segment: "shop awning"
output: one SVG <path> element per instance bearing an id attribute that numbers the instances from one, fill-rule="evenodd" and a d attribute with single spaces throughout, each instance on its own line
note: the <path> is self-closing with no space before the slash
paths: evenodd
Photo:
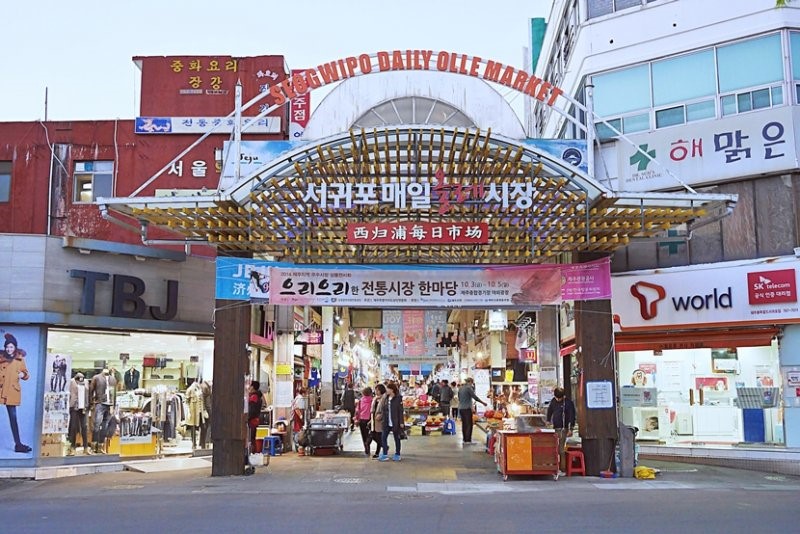
<path id="1" fill-rule="evenodd" d="M 762 328 L 738 328 L 732 329 L 662 332 L 615 333 L 615 351 L 620 352 L 627 351 L 650 350 L 658 351 L 665 350 L 705 348 L 720 349 L 742 347 L 769 346 L 774 338 L 781 330 L 777 327 L 766 327 Z"/>

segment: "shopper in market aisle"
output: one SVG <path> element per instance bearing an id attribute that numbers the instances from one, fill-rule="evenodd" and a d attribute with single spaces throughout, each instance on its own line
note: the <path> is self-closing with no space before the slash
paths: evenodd
<path id="1" fill-rule="evenodd" d="M 371 407 L 371 418 L 370 423 L 371 427 L 370 440 L 367 444 L 367 451 L 370 451 L 372 442 L 376 442 L 376 450 L 372 457 L 378 459 L 382 447 L 383 421 L 383 411 L 385 403 L 387 399 L 386 392 L 386 387 L 382 384 L 377 384 Z"/>
<path id="2" fill-rule="evenodd" d="M 554 391 L 554 397 L 550 402 L 548 406 L 546 417 L 547 422 L 552 424 L 559 438 L 558 444 L 559 458 L 559 474 L 563 474 L 563 470 L 566 468 L 564 446 L 566 438 L 571 435 L 575 424 L 576 416 L 575 406 L 571 400 L 565 397 L 565 392 L 563 388 L 557 387 Z"/>
<path id="3" fill-rule="evenodd" d="M 389 432 L 393 434 L 395 446 L 395 453 L 391 460 L 397 461 L 401 461 L 401 436 L 404 431 L 403 409 L 402 402 L 398 387 L 393 383 L 389 383 L 387 386 L 386 400 L 384 404 L 382 413 L 383 417 L 382 452 L 377 460 L 382 461 L 388 461 L 388 440 Z"/>
<path id="4" fill-rule="evenodd" d="M 456 381 L 452 381 L 450 384 L 453 394 L 453 398 L 458 400 L 458 393 L 459 389 Z M 458 402 L 453 406 L 451 408 L 451 414 L 453 419 L 456 420 L 458 419 L 458 412 L 459 410 L 458 406 Z"/>
<path id="5" fill-rule="evenodd" d="M 448 417 L 450 416 L 451 402 L 454 396 L 453 390 L 448 383 L 447 379 L 443 379 L 441 382 L 439 397 L 440 408 L 443 416 Z"/>
<path id="6" fill-rule="evenodd" d="M 353 432 L 354 428 L 356 411 L 356 400 L 352 382 L 348 382 L 342 395 L 341 404 L 341 408 L 347 411 L 350 415 L 350 420 L 349 431 Z"/>
<path id="7" fill-rule="evenodd" d="M 373 400 L 373 390 L 369 387 L 365 387 L 362 391 L 362 395 L 358 401 L 356 409 L 356 416 L 361 434 L 362 442 L 364 445 L 365 454 L 369 457 L 371 439 L 370 432 L 371 416 L 371 412 Z"/>
<path id="8" fill-rule="evenodd" d="M 483 401 L 475 394 L 474 385 L 474 380 L 469 376 L 458 390 L 458 402 L 459 412 L 462 423 L 462 440 L 463 444 L 468 444 L 472 443 L 473 417 L 473 400 L 486 406 L 488 404 Z"/>

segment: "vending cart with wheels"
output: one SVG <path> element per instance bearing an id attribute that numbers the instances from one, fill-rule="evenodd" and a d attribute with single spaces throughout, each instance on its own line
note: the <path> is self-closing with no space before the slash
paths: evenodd
<path id="1" fill-rule="evenodd" d="M 495 446 L 495 458 L 498 470 L 503 477 L 503 480 L 507 480 L 509 475 L 541 475 L 552 476 L 554 480 L 558 480 L 559 472 L 559 456 L 558 452 L 559 442 L 558 435 L 551 430 L 538 430 L 534 432 L 523 432 L 500 430 L 497 434 Z"/>

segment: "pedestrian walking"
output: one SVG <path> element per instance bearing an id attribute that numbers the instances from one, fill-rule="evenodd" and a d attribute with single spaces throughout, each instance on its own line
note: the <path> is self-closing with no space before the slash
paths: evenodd
<path id="1" fill-rule="evenodd" d="M 459 411 L 462 422 L 462 440 L 463 444 L 468 444 L 472 443 L 473 417 L 473 400 L 479 402 L 485 406 L 488 405 L 475 394 L 474 386 L 474 382 L 472 378 L 468 377 L 463 385 L 459 389 L 458 395 L 459 405 Z"/>
<path id="2" fill-rule="evenodd" d="M 574 404 L 570 399 L 566 398 L 564 389 L 558 386 L 554 391 L 554 397 L 550 402 L 548 406 L 546 417 L 547 422 L 551 424 L 558 435 L 559 467 L 559 474 L 563 474 L 563 470 L 566 468 L 565 453 L 565 445 L 567 436 L 571 435 L 575 424 L 576 416 L 576 412 Z"/>
<path id="3" fill-rule="evenodd" d="M 380 461 L 388 461 L 388 437 L 390 433 L 394 436 L 395 451 L 392 461 L 401 461 L 401 440 L 404 436 L 404 431 L 403 410 L 402 403 L 398 388 L 395 384 L 391 383 L 387 387 L 387 399 L 384 405 L 383 410 L 382 452 L 378 459 Z"/>

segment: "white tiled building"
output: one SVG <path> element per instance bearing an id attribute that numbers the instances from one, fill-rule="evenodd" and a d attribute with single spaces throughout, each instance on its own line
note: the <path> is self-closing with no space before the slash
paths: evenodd
<path id="1" fill-rule="evenodd" d="M 800 248 L 798 131 L 800 124 L 800 2 L 778 9 L 773 0 L 554 0 L 535 73 L 559 87 L 595 113 L 573 107 L 570 113 L 591 127 L 587 137 L 594 143 L 594 175 L 620 191 L 673 191 L 686 189 L 738 194 L 740 200 L 732 213 L 654 240 L 634 243 L 614 254 L 612 269 L 615 273 L 613 306 L 623 422 L 641 427 L 640 438 L 666 446 L 737 446 L 752 443 L 800 447 L 800 308 L 797 291 Z M 587 132 L 545 106 L 534 104 L 526 126 L 532 137 L 585 139 Z"/>

